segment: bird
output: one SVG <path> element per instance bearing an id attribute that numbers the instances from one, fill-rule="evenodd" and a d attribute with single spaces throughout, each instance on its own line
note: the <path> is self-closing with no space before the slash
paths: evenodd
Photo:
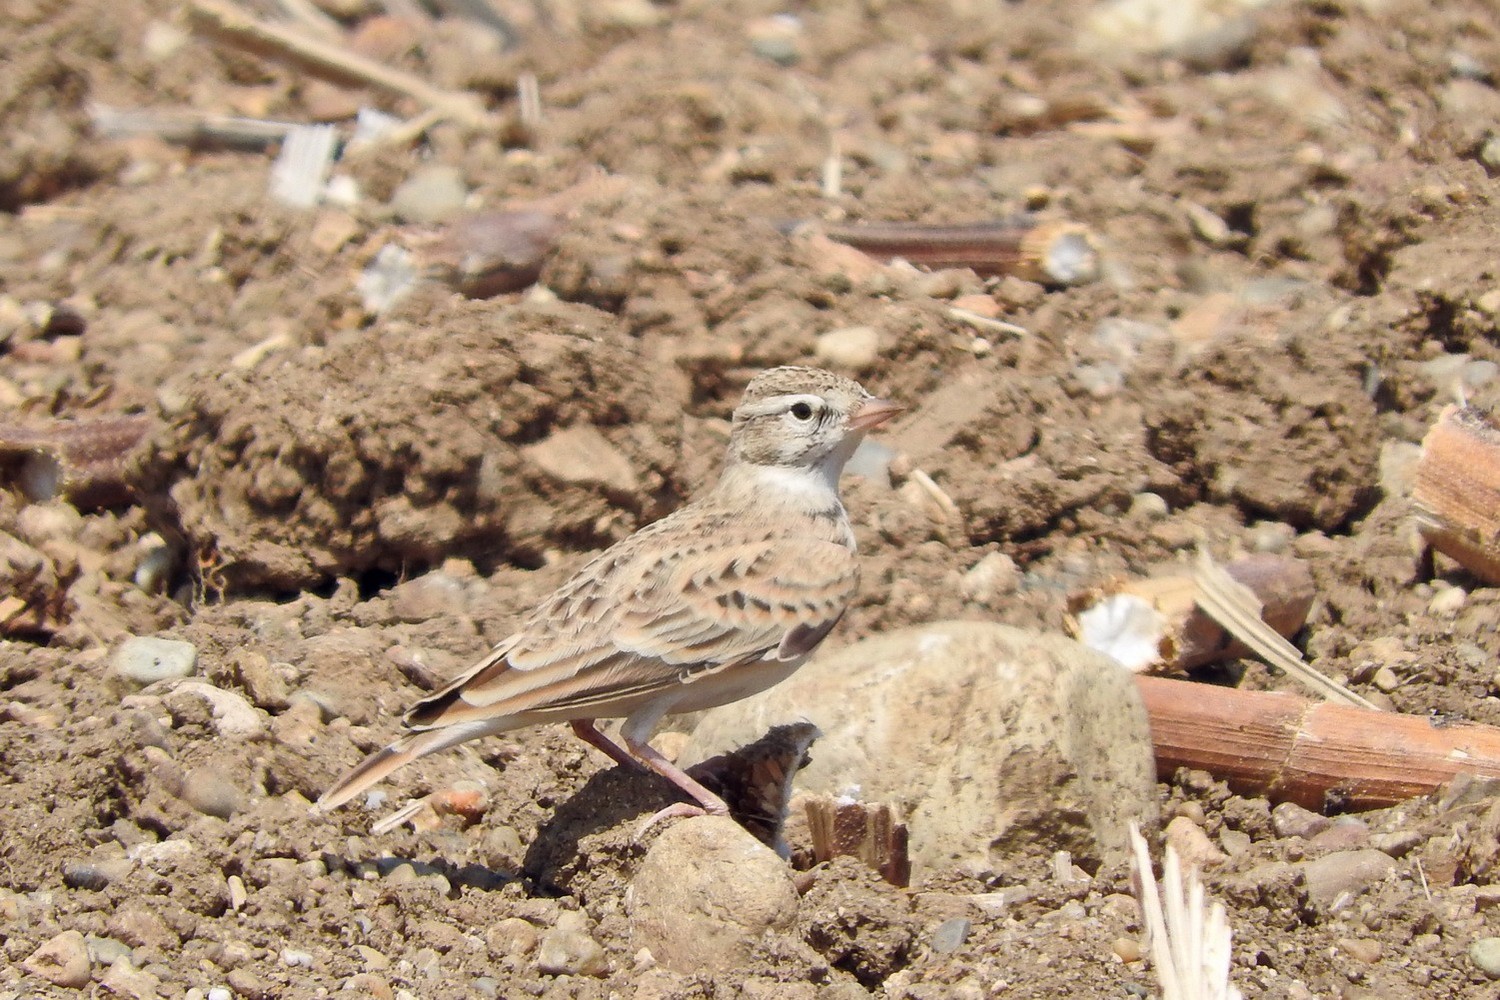
<path id="1" fill-rule="evenodd" d="M 402 718 L 408 732 L 354 767 L 316 800 L 314 813 L 332 811 L 412 761 L 470 741 L 540 724 L 568 722 L 574 734 L 626 768 L 653 770 L 692 799 L 662 811 L 674 815 L 729 814 L 725 802 L 647 743 L 663 716 L 715 707 L 746 698 L 789 677 L 837 625 L 855 596 L 860 577 L 855 538 L 837 486 L 844 466 L 868 431 L 894 417 L 904 407 L 875 396 L 853 379 L 813 367 L 783 366 L 762 371 L 750 380 L 733 414 L 727 451 L 718 483 L 691 502 L 602 551 L 535 608 L 515 632 L 439 691 L 417 702 Z M 617 743 L 596 726 L 597 719 L 623 718 Z"/>

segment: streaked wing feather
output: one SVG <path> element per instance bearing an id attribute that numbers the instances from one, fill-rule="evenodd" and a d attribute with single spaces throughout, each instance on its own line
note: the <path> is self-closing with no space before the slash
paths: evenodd
<path id="1" fill-rule="evenodd" d="M 692 549 L 652 553 L 640 550 L 637 559 L 616 559 L 606 578 L 583 573 L 542 605 L 517 634 L 445 690 L 423 701 L 407 718 L 415 725 L 432 726 L 490 715 L 515 715 L 576 710 L 608 716 L 611 703 L 644 696 L 779 650 L 790 632 L 803 638 L 793 646 L 811 648 L 838 621 L 858 585 L 858 565 L 854 554 L 841 544 L 806 538 L 762 538 L 737 542 L 720 536 L 706 539 Z M 591 593 L 596 588 L 626 595 L 616 602 Z M 571 617 L 586 608 L 594 613 Z"/>

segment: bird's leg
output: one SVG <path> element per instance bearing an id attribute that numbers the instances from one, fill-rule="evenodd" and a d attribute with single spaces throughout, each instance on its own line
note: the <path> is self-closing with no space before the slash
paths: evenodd
<path id="1" fill-rule="evenodd" d="M 679 768 L 646 742 L 632 740 L 628 731 L 624 734 L 627 745 L 649 768 L 670 781 L 693 798 L 697 804 L 679 802 L 664 808 L 651 816 L 635 829 L 634 839 L 639 840 L 658 823 L 673 818 L 713 815 L 730 816 L 729 808 L 723 800 Z"/>
<path id="2" fill-rule="evenodd" d="M 629 770 L 639 772 L 643 770 L 641 762 L 635 758 L 625 749 L 605 735 L 597 728 L 593 719 L 578 719 L 570 721 L 569 725 L 574 735 L 598 749 L 619 764 Z"/>

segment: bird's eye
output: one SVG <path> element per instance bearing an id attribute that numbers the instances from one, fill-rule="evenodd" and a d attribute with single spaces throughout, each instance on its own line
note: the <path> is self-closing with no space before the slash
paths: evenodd
<path id="1" fill-rule="evenodd" d="M 790 408 L 790 412 L 794 418 L 800 421 L 807 421 L 813 418 L 814 412 L 812 405 L 804 401 L 800 401 L 793 404 Z"/>

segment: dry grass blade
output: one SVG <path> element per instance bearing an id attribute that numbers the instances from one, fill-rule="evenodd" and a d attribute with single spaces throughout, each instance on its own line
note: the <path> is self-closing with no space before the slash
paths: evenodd
<path id="1" fill-rule="evenodd" d="M 1240 1000 L 1241 992 L 1229 983 L 1232 936 L 1223 904 L 1215 902 L 1210 908 L 1195 869 L 1184 873 L 1175 849 L 1167 846 L 1162 883 L 1158 888 L 1145 839 L 1134 823 L 1131 830 L 1137 889 L 1152 959 L 1161 988 L 1163 1000 Z"/>
<path id="2" fill-rule="evenodd" d="M 1324 698 L 1374 710 L 1379 707 L 1320 673 L 1302 660 L 1300 652 L 1263 621 L 1257 599 L 1249 589 L 1234 579 L 1205 553 L 1201 553 L 1194 574 L 1199 590 L 1197 602 L 1206 614 L 1237 639 L 1269 663 L 1297 679 Z"/>

